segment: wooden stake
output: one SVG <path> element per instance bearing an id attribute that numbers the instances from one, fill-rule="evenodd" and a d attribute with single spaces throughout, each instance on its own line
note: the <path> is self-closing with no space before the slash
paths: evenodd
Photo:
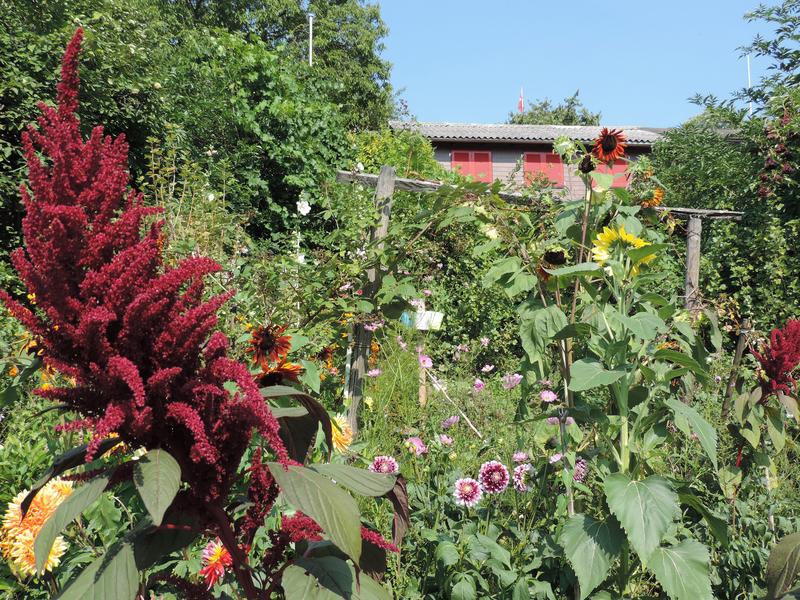
<path id="1" fill-rule="evenodd" d="M 348 385 L 350 402 L 348 412 L 348 421 L 354 435 L 358 432 L 358 412 L 363 394 L 363 377 L 365 376 L 372 337 L 372 332 L 366 330 L 363 324 L 357 324 L 354 328 L 353 360 Z M 392 198 L 395 186 L 396 172 L 394 168 L 389 166 L 383 166 L 378 177 L 375 199 L 376 207 L 379 213 L 379 221 L 376 227 L 372 228 L 369 241 L 379 249 L 383 249 L 383 239 L 388 233 L 392 202 Z M 374 298 L 381 285 L 382 273 L 376 264 L 367 271 L 367 282 L 364 289 L 363 297 L 368 300 L 374 302 Z"/>
<path id="2" fill-rule="evenodd" d="M 700 253 L 702 230 L 702 222 L 700 217 L 693 215 L 689 217 L 687 231 L 687 246 L 686 267 L 685 290 L 685 304 L 687 309 L 694 313 L 700 310 L 701 306 L 699 284 L 700 258 Z"/>

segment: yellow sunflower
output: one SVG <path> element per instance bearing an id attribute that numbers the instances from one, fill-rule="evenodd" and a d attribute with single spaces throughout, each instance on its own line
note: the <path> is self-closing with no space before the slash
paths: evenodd
<path id="1" fill-rule="evenodd" d="M 342 453 L 346 452 L 353 440 L 353 432 L 344 415 L 336 415 L 333 419 L 332 435 L 334 448 L 337 452 Z"/>
<path id="2" fill-rule="evenodd" d="M 73 482 L 56 478 L 47 483 L 35 496 L 23 520 L 20 505 L 30 490 L 21 491 L 9 504 L 0 526 L 0 551 L 15 572 L 22 576 L 32 576 L 37 574 L 34 547 L 35 538 L 44 524 L 57 508 L 73 491 Z M 55 540 L 40 575 L 47 571 L 51 571 L 59 564 L 60 560 L 68 546 L 62 536 L 58 536 Z"/>
<path id="3" fill-rule="evenodd" d="M 592 254 L 594 261 L 602 266 L 613 257 L 622 258 L 621 254 L 626 250 L 640 248 L 650 245 L 650 243 L 625 231 L 624 225 L 620 225 L 618 229 L 613 229 L 608 227 L 604 227 L 603 231 L 597 235 L 593 242 Z M 656 256 L 652 254 L 634 262 L 631 269 L 631 275 L 636 277 L 639 273 L 639 269 L 640 265 L 650 263 Z"/>

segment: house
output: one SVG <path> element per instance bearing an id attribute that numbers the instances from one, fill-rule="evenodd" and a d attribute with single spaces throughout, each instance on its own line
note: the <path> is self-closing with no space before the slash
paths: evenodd
<path id="1" fill-rule="evenodd" d="M 583 185 L 578 177 L 567 168 L 553 151 L 553 143 L 558 137 L 565 136 L 590 146 L 604 126 L 528 125 L 506 124 L 474 124 L 392 121 L 389 126 L 396 130 L 406 129 L 416 131 L 430 140 L 434 148 L 436 160 L 446 169 L 455 169 L 480 181 L 490 182 L 499 179 L 511 187 L 520 187 L 535 176 L 545 176 L 557 188 L 565 188 L 569 197 L 578 198 L 584 194 Z M 626 140 L 626 158 L 633 160 L 650 152 L 654 142 L 660 139 L 663 129 L 634 127 L 615 127 L 623 130 Z M 610 168 L 603 166 L 599 170 L 617 175 L 625 172 L 628 162 L 619 160 Z M 615 186 L 623 187 L 627 184 L 626 177 L 615 177 Z"/>

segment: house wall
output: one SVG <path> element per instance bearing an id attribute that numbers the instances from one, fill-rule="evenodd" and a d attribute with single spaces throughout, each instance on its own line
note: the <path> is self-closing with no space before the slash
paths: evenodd
<path id="1" fill-rule="evenodd" d="M 492 153 L 492 178 L 501 180 L 510 189 L 519 188 L 524 185 L 522 160 L 525 152 L 552 152 L 552 144 L 508 144 L 444 142 L 433 142 L 435 159 L 446 169 L 450 170 L 453 150 L 488 151 Z M 568 190 L 569 198 L 581 198 L 584 193 L 583 183 L 580 178 L 565 166 L 564 179 L 564 187 Z M 635 160 L 639 156 L 649 152 L 649 148 L 628 148 L 627 158 Z"/>

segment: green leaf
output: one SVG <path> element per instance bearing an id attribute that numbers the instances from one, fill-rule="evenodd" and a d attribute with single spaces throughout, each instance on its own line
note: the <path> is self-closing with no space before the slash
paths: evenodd
<path id="1" fill-rule="evenodd" d="M 553 340 L 560 340 L 582 336 L 589 334 L 592 330 L 591 324 L 586 323 L 576 323 L 572 324 L 569 324 L 552 337 Z"/>
<path id="2" fill-rule="evenodd" d="M 325 532 L 333 543 L 357 564 L 361 551 L 360 516 L 357 504 L 349 494 L 334 484 L 326 477 L 304 467 L 290 466 L 286 469 L 278 462 L 267 463 L 271 473 L 289 503 L 315 520 Z"/>
<path id="3" fill-rule="evenodd" d="M 606 190 L 612 187 L 614 178 L 613 175 L 606 173 L 602 173 L 595 170 L 590 173 L 590 175 L 595 184 L 596 189 L 601 190 L 599 189 Z"/>
<path id="4" fill-rule="evenodd" d="M 546 269 L 544 270 L 555 277 L 566 278 L 588 275 L 597 274 L 603 270 L 597 263 L 591 262 L 584 262 L 574 265 L 572 265 L 555 269 Z"/>
<path id="5" fill-rule="evenodd" d="M 34 552 L 36 560 L 36 571 L 41 573 L 48 557 L 55 539 L 64 529 L 69 524 L 100 497 L 109 482 L 110 476 L 104 475 L 95 478 L 77 488 L 59 505 L 55 511 L 46 521 L 37 535 L 34 544 Z"/>
<path id="6" fill-rule="evenodd" d="M 627 474 L 617 473 L 606 476 L 604 483 L 605 494 L 611 511 L 622 525 L 632 546 L 639 556 L 643 564 L 647 564 L 650 555 L 659 544 L 664 536 L 678 511 L 678 497 L 666 479 L 656 476 L 650 476 L 643 480 L 632 480 Z"/>
<path id="7" fill-rule="evenodd" d="M 673 412 L 677 416 L 679 415 L 686 419 L 692 431 L 696 434 L 701 445 L 713 464 L 715 471 L 718 469 L 717 456 L 717 436 L 715 428 L 707 421 L 692 407 L 674 398 L 670 397 L 664 402 Z"/>
<path id="8" fill-rule="evenodd" d="M 455 584 L 451 590 L 450 595 L 450 600 L 476 600 L 477 596 L 477 593 L 474 580 L 471 576 L 465 575 Z"/>
<path id="9" fill-rule="evenodd" d="M 482 280 L 482 285 L 485 287 L 489 287 L 501 279 L 519 271 L 521 267 L 521 260 L 517 257 L 508 257 L 498 261 L 487 271 Z"/>
<path id="10" fill-rule="evenodd" d="M 60 600 L 134 600 L 138 591 L 139 579 L 136 567 L 133 550 L 130 544 L 126 542 L 118 542 L 110 547 L 104 555 L 96 559 L 85 568 L 56 598 Z"/>
<path id="11" fill-rule="evenodd" d="M 286 600 L 337 600 L 343 598 L 350 600 L 390 600 L 387 591 L 376 581 L 362 573 L 357 581 L 353 566 L 334 555 L 316 558 L 299 558 L 284 571 L 281 582 Z"/>
<path id="12" fill-rule="evenodd" d="M 777 453 L 781 452 L 785 445 L 785 440 L 784 425 L 780 409 L 769 407 L 765 407 L 766 417 L 767 432 Z"/>
<path id="13" fill-rule="evenodd" d="M 669 244 L 657 243 L 649 244 L 640 248 L 627 249 L 627 254 L 631 261 L 634 263 L 638 262 L 646 258 L 659 252 L 664 249 L 669 247 Z"/>
<path id="14" fill-rule="evenodd" d="M 668 349 L 662 349 L 656 351 L 653 355 L 654 359 L 673 363 L 691 369 L 699 377 L 704 379 L 708 377 L 707 373 L 704 367 L 693 358 L 681 352 Z"/>
<path id="15" fill-rule="evenodd" d="M 612 517 L 605 522 L 599 522 L 584 514 L 576 514 L 567 521 L 562 530 L 559 542 L 564 548 L 566 557 L 578 577 L 582 600 L 588 596 L 596 587 L 606 579 L 613 560 L 619 555 L 624 536 L 616 520 Z"/>
<path id="16" fill-rule="evenodd" d="M 779 401 L 785 409 L 789 417 L 794 419 L 800 424 L 800 408 L 799 410 L 797 400 L 792 397 L 787 395 L 780 391 L 778 391 L 778 397 Z"/>
<path id="17" fill-rule="evenodd" d="M 658 334 L 666 331 L 666 325 L 662 319 L 656 315 L 646 312 L 641 312 L 631 316 L 623 315 L 619 317 L 623 324 L 637 337 L 642 340 L 647 341 L 655 339 Z"/>
<path id="18" fill-rule="evenodd" d="M 701 501 L 687 485 L 678 489 L 678 496 L 681 504 L 691 507 L 701 515 L 707 523 L 711 532 L 726 549 L 729 545 L 729 539 L 727 527 L 727 521 L 712 513 Z"/>
<path id="19" fill-rule="evenodd" d="M 613 383 L 625 374 L 623 370 L 605 370 L 602 365 L 598 360 L 591 358 L 585 358 L 574 362 L 571 367 L 570 372 L 570 380 L 569 389 L 573 391 L 584 391 L 597 387 Z"/>
<path id="20" fill-rule="evenodd" d="M 743 478 L 742 472 L 740 468 L 732 466 L 723 466 L 718 472 L 718 479 L 723 493 L 727 499 L 731 500 L 735 497 L 738 486 L 741 485 Z"/>
<path id="21" fill-rule="evenodd" d="M 297 418 L 306 416 L 308 412 L 304 407 L 270 407 L 270 410 L 276 419 L 285 418 Z"/>
<path id="22" fill-rule="evenodd" d="M 648 565 L 655 575 L 658 581 L 672 600 L 713 600 L 709 572 L 709 557 L 707 548 L 695 540 L 685 540 L 674 546 L 656 548 L 649 559 Z"/>
<path id="23" fill-rule="evenodd" d="M 319 393 L 320 387 L 320 376 L 319 369 L 316 363 L 306 360 L 300 360 L 300 363 L 303 367 L 303 372 L 298 376 L 299 381 L 308 387 L 316 393 Z"/>
<path id="24" fill-rule="evenodd" d="M 397 476 L 374 472 L 346 465 L 328 464 L 319 464 L 311 466 L 312 470 L 331 478 L 340 484 L 361 495 L 372 497 L 381 497 L 393 489 Z"/>
<path id="25" fill-rule="evenodd" d="M 767 600 L 774 600 L 788 592 L 800 574 L 800 533 L 794 533 L 783 538 L 774 546 L 770 553 L 767 565 L 766 578 L 768 589 Z"/>
<path id="26" fill-rule="evenodd" d="M 181 470 L 176 460 L 166 451 L 159 449 L 154 449 L 149 451 L 135 463 L 133 481 L 155 525 L 160 525 L 165 512 L 174 499 L 180 487 L 181 481 Z"/>
<path id="27" fill-rule="evenodd" d="M 442 541 L 437 546 L 435 552 L 435 557 L 437 561 L 446 567 L 456 564 L 460 559 L 459 551 L 455 544 L 449 541 Z"/>

